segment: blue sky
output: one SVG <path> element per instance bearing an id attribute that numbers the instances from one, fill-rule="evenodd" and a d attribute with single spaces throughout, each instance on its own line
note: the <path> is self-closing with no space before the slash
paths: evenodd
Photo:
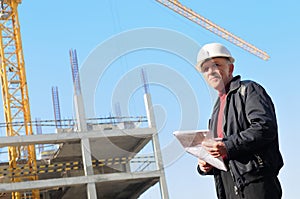
<path id="1" fill-rule="evenodd" d="M 146 68 L 158 126 L 161 146 L 164 150 L 163 157 L 166 163 L 166 175 L 169 194 L 171 199 L 190 198 L 215 198 L 212 177 L 200 177 L 196 171 L 197 160 L 188 154 L 171 156 L 174 139 L 172 132 L 179 129 L 205 128 L 214 100 L 214 93 L 205 84 L 201 76 L 193 68 L 196 58 L 196 47 L 211 42 L 221 42 L 229 48 L 236 60 L 235 67 L 235 74 L 240 74 L 243 79 L 252 79 L 262 84 L 273 99 L 277 114 L 279 129 L 280 147 L 284 157 L 285 165 L 279 175 L 282 185 L 284 198 L 297 199 L 298 193 L 296 187 L 300 174 L 297 167 L 300 163 L 296 154 L 300 129 L 298 125 L 300 107 L 298 101 L 300 94 L 297 82 L 300 69 L 297 60 L 300 45 L 298 13 L 299 4 L 296 0 L 276 1 L 208 1 L 184 0 L 180 2 L 229 31 L 267 52 L 271 57 L 269 61 L 264 61 L 224 40 L 161 5 L 154 0 L 126 1 L 109 0 L 65 1 L 54 0 L 50 1 L 26 0 L 19 7 L 19 14 L 28 84 L 32 118 L 53 119 L 51 87 L 58 85 L 62 118 L 73 118 L 73 92 L 71 70 L 68 51 L 72 48 L 77 50 L 80 69 L 86 75 L 93 74 L 95 69 L 87 65 L 94 52 L 108 46 L 107 53 L 115 53 L 116 57 L 109 62 L 101 62 L 107 59 L 106 53 L 97 54 L 100 61 L 96 67 L 106 67 L 95 87 L 93 113 L 89 111 L 90 116 L 109 116 L 113 111 L 113 104 L 122 98 L 122 113 L 134 116 L 145 115 L 139 73 L 140 68 Z M 136 44 L 137 48 L 122 52 L 121 43 L 113 43 L 123 36 L 129 36 L 128 46 Z M 145 199 L 160 198 L 157 184 L 140 197 Z M 90 86 L 82 81 L 83 86 Z M 186 45 L 191 43 L 191 49 Z M 158 33 L 154 36 L 151 31 Z M 83 81 L 88 80 L 85 75 Z"/>

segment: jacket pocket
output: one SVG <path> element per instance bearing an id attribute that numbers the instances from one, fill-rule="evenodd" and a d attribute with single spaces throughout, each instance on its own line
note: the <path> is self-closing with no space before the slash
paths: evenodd
<path id="1" fill-rule="evenodd" d="M 239 160 L 234 161 L 237 169 L 242 176 L 249 173 L 258 173 L 262 171 L 265 167 L 265 165 L 263 160 L 260 155 L 255 154 L 252 159 L 248 160 L 243 160 L 239 161 Z"/>

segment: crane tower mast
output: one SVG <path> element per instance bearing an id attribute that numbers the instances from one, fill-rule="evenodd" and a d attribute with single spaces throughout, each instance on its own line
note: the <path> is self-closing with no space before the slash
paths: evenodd
<path id="1" fill-rule="evenodd" d="M 195 12 L 189 8 L 183 5 L 177 0 L 155 0 L 170 9 L 183 16 L 197 24 L 217 35 L 228 41 L 245 50 L 264 60 L 268 60 L 270 57 L 267 53 L 258 48 L 226 30 Z"/>
<path id="2" fill-rule="evenodd" d="M 17 8 L 21 1 L 22 0 L 0 0 L 0 59 L 1 68 L 0 72 L 4 113 L 6 125 L 6 136 L 13 136 L 32 135 L 32 129 L 31 118 L 28 95 L 28 91 L 25 70 L 23 53 L 20 30 Z M 29 145 L 27 146 L 9 146 L 8 148 L 9 168 L 12 174 L 11 181 L 14 182 L 18 182 L 32 180 L 37 180 L 36 169 L 37 171 L 35 145 Z M 32 190 L 24 194 L 17 192 L 12 193 L 12 199 L 27 198 L 40 198 L 38 190 Z M 31 174 L 24 176 L 20 176 L 20 174 L 14 174 L 14 171 L 19 168 L 21 164 L 27 166 L 29 169 Z"/>

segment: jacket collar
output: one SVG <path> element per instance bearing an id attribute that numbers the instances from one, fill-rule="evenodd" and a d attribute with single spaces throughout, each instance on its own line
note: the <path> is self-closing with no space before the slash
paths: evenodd
<path id="1" fill-rule="evenodd" d="M 236 90 L 239 89 L 240 85 L 241 77 L 242 76 L 238 75 L 234 77 L 233 77 L 229 84 L 229 89 L 227 93 L 227 95 L 231 93 L 231 92 Z M 213 110 L 213 115 L 215 115 L 219 109 L 220 99 L 218 98 L 215 103 Z"/>
<path id="2" fill-rule="evenodd" d="M 234 77 L 233 78 L 230 83 L 229 88 L 228 94 L 229 93 L 239 88 L 240 86 L 241 77 L 242 76 L 238 75 Z"/>

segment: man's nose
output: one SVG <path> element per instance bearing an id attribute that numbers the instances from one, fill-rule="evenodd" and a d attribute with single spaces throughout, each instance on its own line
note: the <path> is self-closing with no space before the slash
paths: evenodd
<path id="1" fill-rule="evenodd" d="M 207 73 L 207 74 L 211 74 L 215 72 L 216 67 L 212 66 L 210 66 L 209 68 L 208 66 Z"/>

